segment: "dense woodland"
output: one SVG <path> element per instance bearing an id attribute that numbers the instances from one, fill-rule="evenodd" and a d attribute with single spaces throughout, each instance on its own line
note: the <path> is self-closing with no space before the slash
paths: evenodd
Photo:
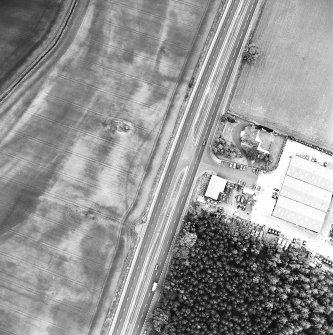
<path id="1" fill-rule="evenodd" d="M 265 237 L 261 241 L 250 235 L 248 227 L 231 222 L 224 217 L 193 208 L 187 215 L 177 242 L 173 259 L 165 283 L 161 300 L 152 317 L 152 334 L 170 335 L 174 334 L 231 335 L 243 334 L 254 335 L 266 335 L 270 334 L 283 335 L 291 334 L 324 335 L 333 334 L 333 276 L 321 269 L 309 267 L 306 249 L 291 247 L 285 252 L 278 246 L 275 239 Z"/>

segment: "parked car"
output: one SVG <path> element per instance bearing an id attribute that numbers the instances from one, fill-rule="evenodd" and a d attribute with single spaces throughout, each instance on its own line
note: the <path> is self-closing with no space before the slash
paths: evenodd
<path id="1" fill-rule="evenodd" d="M 202 143 L 203 146 L 205 146 L 207 142 L 207 139 L 204 139 Z"/>
<path id="2" fill-rule="evenodd" d="M 157 271 L 159 267 L 159 264 L 156 264 L 154 270 L 155 271 Z"/>
<path id="3" fill-rule="evenodd" d="M 240 169 L 241 166 L 238 162 L 236 165 L 236 169 Z"/>
<path id="4" fill-rule="evenodd" d="M 157 288 L 158 284 L 157 282 L 153 282 L 152 288 L 152 292 L 155 292 Z"/>
<path id="5" fill-rule="evenodd" d="M 306 246 L 306 241 L 304 240 L 303 239 L 302 246 Z"/>
<path id="6" fill-rule="evenodd" d="M 269 235 L 270 234 L 272 234 L 278 236 L 280 235 L 280 232 L 274 229 L 270 228 L 268 230 Z"/>

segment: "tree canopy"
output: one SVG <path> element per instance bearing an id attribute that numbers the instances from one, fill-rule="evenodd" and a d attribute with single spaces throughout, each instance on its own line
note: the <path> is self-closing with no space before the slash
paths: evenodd
<path id="1" fill-rule="evenodd" d="M 236 224 L 225 217 L 202 211 L 194 211 L 186 216 L 177 244 L 175 253 L 164 286 L 162 298 L 152 317 L 153 334 L 174 335 L 198 334 L 209 335 L 267 335 L 271 334 L 280 335 L 324 335 L 333 334 L 333 276 L 309 265 L 306 250 L 292 247 L 285 251 L 278 246 L 275 240 L 265 238 L 261 240 L 251 236 L 247 228 Z"/>

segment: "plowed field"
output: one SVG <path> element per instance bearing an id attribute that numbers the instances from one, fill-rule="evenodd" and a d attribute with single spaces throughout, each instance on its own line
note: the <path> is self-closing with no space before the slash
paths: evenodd
<path id="1" fill-rule="evenodd" d="M 333 115 L 332 111 L 333 99 L 333 45 L 332 41 L 333 27 L 333 2 L 328 0 L 320 0 L 316 1 L 308 0 L 267 0 L 263 13 L 253 39 L 263 51 L 262 57 L 252 66 L 244 65 L 231 105 L 231 111 L 246 118 L 285 132 L 289 134 L 318 145 L 333 149 Z"/>
<path id="2" fill-rule="evenodd" d="M 0 108 L 0 334 L 32 334 L 73 335 L 98 334 L 116 290 L 125 259 L 133 243 L 133 223 L 139 220 L 150 193 L 168 141 L 174 128 L 187 87 L 220 1 L 206 0 L 120 0 L 114 1 L 93 0 L 81 1 L 78 10 L 82 11 L 63 42 L 45 64 L 24 83 Z"/>

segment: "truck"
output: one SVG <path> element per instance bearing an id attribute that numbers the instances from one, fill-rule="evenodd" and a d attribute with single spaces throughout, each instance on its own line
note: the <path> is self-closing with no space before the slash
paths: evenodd
<path id="1" fill-rule="evenodd" d="M 158 283 L 156 282 L 154 282 L 152 286 L 152 292 L 156 291 L 157 285 L 158 287 Z"/>

